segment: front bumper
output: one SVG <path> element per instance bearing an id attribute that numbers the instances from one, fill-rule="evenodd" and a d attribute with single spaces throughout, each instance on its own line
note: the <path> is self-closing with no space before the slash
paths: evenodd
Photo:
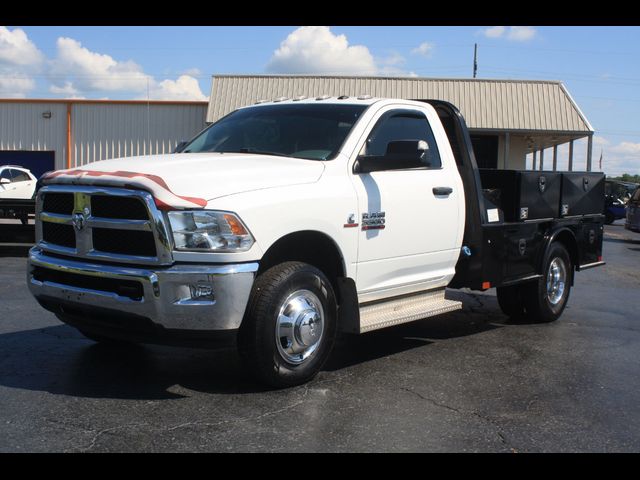
<path id="1" fill-rule="evenodd" d="M 96 262 L 81 261 L 48 255 L 37 247 L 29 251 L 27 281 L 30 291 L 44 307 L 59 314 L 82 311 L 83 315 L 90 317 L 92 311 L 121 313 L 123 317 L 147 319 L 155 325 L 168 330 L 193 331 L 216 331 L 237 330 L 240 326 L 258 267 L 258 263 L 249 263 L 214 265 L 194 265 L 180 264 L 165 268 L 142 268 L 101 264 Z M 193 298 L 192 293 L 194 286 L 206 291 L 212 291 L 211 295 Z"/>

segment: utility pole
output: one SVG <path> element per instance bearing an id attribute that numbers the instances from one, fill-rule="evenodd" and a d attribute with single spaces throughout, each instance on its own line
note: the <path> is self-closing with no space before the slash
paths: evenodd
<path id="1" fill-rule="evenodd" d="M 473 73 L 473 77 L 475 80 L 477 73 L 477 43 L 475 43 L 474 46 L 474 56 Z"/>

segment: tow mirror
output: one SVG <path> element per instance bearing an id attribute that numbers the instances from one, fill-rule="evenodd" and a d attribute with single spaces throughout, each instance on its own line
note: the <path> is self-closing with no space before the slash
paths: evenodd
<path id="1" fill-rule="evenodd" d="M 11 180 L 7 178 L 0 178 L 0 184 L 10 184 L 11 182 Z"/>
<path id="2" fill-rule="evenodd" d="M 423 140 L 396 140 L 388 143 L 385 155 L 383 156 L 362 155 L 358 157 L 354 167 L 354 173 L 369 173 L 377 171 L 396 170 L 426 167 L 430 166 L 429 148 L 427 142 Z"/>

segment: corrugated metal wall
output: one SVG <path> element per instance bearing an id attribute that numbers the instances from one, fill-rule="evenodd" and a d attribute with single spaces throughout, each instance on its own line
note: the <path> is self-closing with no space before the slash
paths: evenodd
<path id="1" fill-rule="evenodd" d="M 189 139 L 205 127 L 205 115 L 206 105 L 188 105 L 184 104 L 170 105 L 118 104 L 103 104 L 98 107 L 94 104 L 74 104 L 72 110 L 72 142 L 74 146 L 72 153 L 72 164 L 83 165 L 89 162 L 113 158 L 152 154 L 170 153 L 180 141 Z"/>
<path id="2" fill-rule="evenodd" d="M 9 103 L 0 101 L 0 150 L 55 151 L 55 157 L 56 165 L 63 165 L 66 158 L 66 129 L 67 109 L 66 104 L 58 103 Z M 51 118 L 43 118 L 42 113 L 51 112 Z"/>
<path id="3" fill-rule="evenodd" d="M 468 80 L 409 78 L 359 77 L 262 76 L 213 76 L 207 121 L 214 121 L 237 108 L 254 103 L 260 99 L 270 100 L 281 96 L 292 97 L 300 95 L 311 97 L 326 94 L 331 96 L 368 94 L 375 97 L 416 99 L 420 98 L 450 101 L 460 109 L 470 129 L 582 132 L 587 133 L 593 131 L 560 82 L 539 81 Z"/>
<path id="4" fill-rule="evenodd" d="M 83 165 L 94 161 L 120 157 L 171 152 L 179 141 L 190 139 L 204 127 L 207 104 L 202 102 L 186 103 L 144 103 L 100 102 L 92 103 L 79 101 L 71 103 L 71 117 L 72 145 L 71 166 Z M 67 168 L 67 101 L 50 102 L 0 101 L 0 150 L 54 150 L 56 169 Z M 43 118 L 43 112 L 51 112 L 51 118 Z"/>

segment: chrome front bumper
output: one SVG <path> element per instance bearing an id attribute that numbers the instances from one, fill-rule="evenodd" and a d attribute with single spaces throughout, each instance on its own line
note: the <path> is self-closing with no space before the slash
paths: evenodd
<path id="1" fill-rule="evenodd" d="M 30 291 L 41 303 L 77 306 L 86 311 L 92 308 L 113 311 L 147 318 L 155 324 L 167 329 L 209 331 L 232 330 L 239 328 L 243 317 L 259 263 L 250 263 L 215 265 L 190 265 L 180 264 L 165 268 L 143 268 L 100 264 L 83 260 L 79 261 L 50 256 L 36 246 L 29 251 L 27 281 Z M 143 294 L 134 298 L 111 291 L 106 291 L 96 287 L 103 280 L 113 285 L 120 281 L 130 283 L 137 282 L 141 285 Z M 210 294 L 199 298 L 193 298 L 194 287 Z M 84 277 L 91 288 L 80 286 Z M 74 278 L 73 282 L 66 282 L 64 278 Z"/>

